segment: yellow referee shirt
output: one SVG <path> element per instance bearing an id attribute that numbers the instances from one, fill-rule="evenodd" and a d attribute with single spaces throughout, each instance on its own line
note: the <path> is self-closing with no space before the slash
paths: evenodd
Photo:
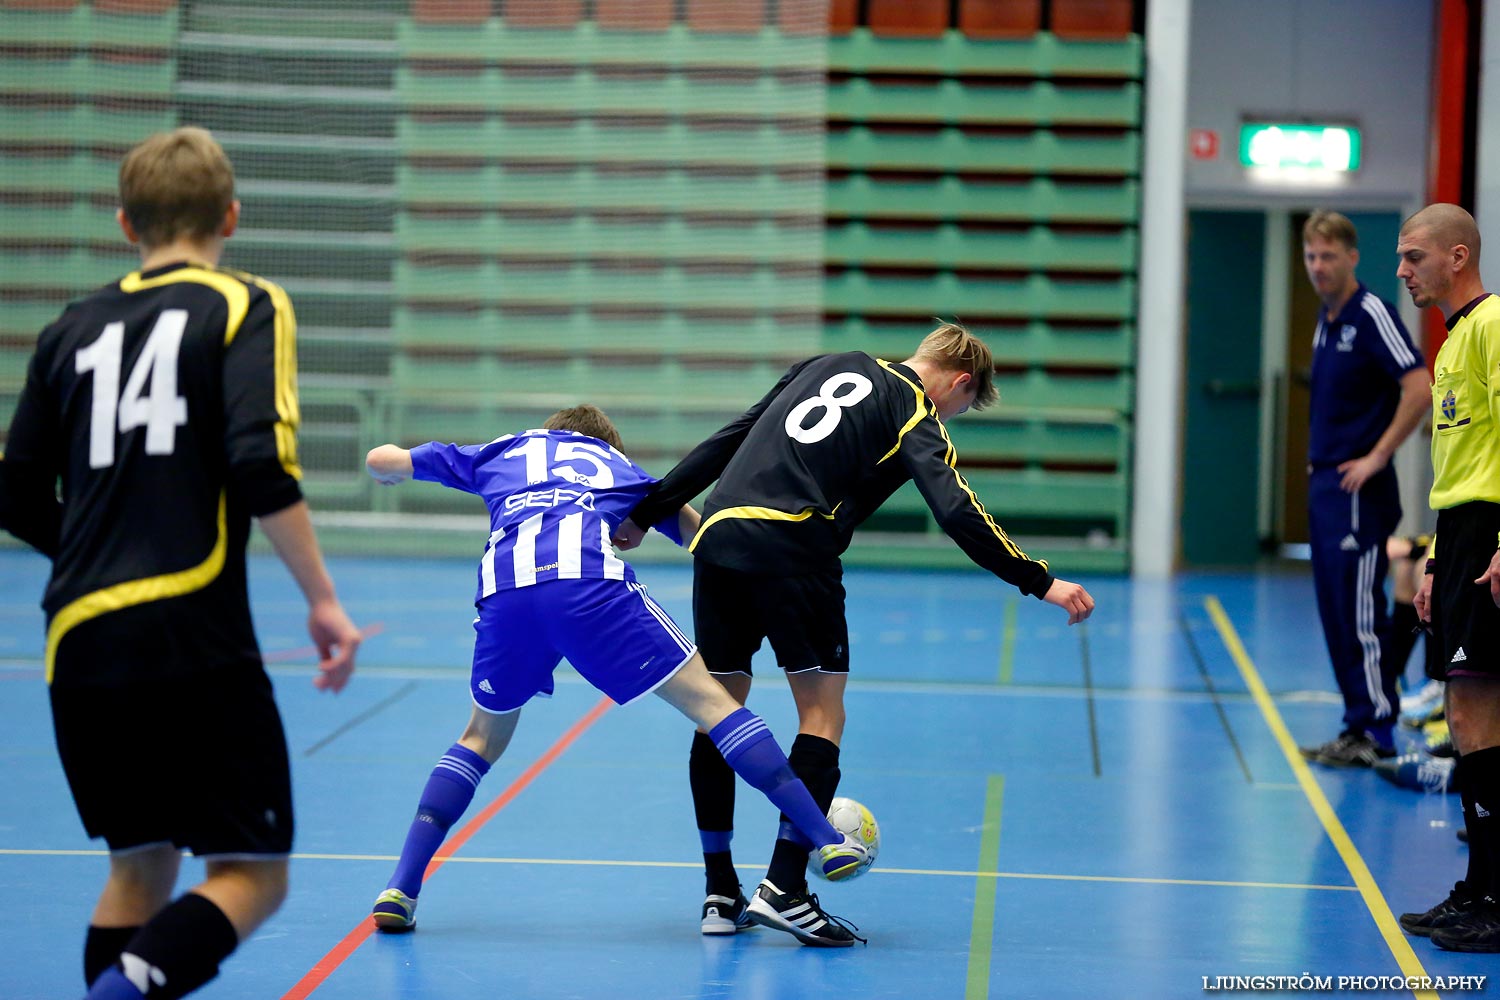
<path id="1" fill-rule="evenodd" d="M 1430 507 L 1437 511 L 1473 501 L 1500 503 L 1500 297 L 1489 295 L 1459 314 L 1435 360 L 1432 454 L 1434 480 L 1430 495 Z"/>

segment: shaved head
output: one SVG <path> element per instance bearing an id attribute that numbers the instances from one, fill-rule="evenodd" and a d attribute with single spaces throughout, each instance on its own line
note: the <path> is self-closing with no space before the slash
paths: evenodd
<path id="1" fill-rule="evenodd" d="M 1404 222 L 1400 231 L 1402 236 L 1423 233 L 1439 250 L 1446 251 L 1461 244 L 1469 249 L 1468 267 L 1477 267 L 1480 256 L 1480 235 L 1476 222 L 1470 213 L 1457 205 L 1445 203 L 1437 203 L 1428 206 L 1413 215 Z"/>

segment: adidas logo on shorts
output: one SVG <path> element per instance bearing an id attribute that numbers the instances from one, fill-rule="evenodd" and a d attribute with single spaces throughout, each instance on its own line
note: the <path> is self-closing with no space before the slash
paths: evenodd
<path id="1" fill-rule="evenodd" d="M 1465 662 L 1467 658 L 1463 648 L 1460 646 L 1450 661 L 1452 663 Z"/>
<path id="2" fill-rule="evenodd" d="M 496 694 L 490 683 L 487 679 L 482 679 L 478 686 L 479 690 L 487 694 Z"/>

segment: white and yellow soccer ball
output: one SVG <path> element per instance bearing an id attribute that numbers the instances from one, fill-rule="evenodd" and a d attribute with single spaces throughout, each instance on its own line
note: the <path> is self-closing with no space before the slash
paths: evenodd
<path id="1" fill-rule="evenodd" d="M 869 853 L 852 875 L 844 877 L 843 881 L 859 877 L 869 870 L 878 855 L 880 844 L 880 832 L 878 823 L 868 808 L 852 798 L 837 797 L 832 800 L 827 816 L 831 825 L 840 832 L 851 836 L 863 843 Z M 808 869 L 811 874 L 821 879 L 826 879 L 819 862 L 818 851 L 810 852 Z"/>

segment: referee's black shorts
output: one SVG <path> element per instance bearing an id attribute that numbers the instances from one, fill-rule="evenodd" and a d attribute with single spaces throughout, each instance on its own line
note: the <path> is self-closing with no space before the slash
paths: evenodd
<path id="1" fill-rule="evenodd" d="M 201 670 L 176 681 L 160 680 L 116 686 L 54 684 L 50 693 L 57 745 L 75 803 L 89 837 L 102 837 L 113 851 L 168 842 L 202 857 L 272 857 L 290 854 L 294 825 L 289 764 L 284 732 L 269 678 L 262 667 Z M 69 655 L 85 655 L 75 645 Z"/>
<path id="2" fill-rule="evenodd" d="M 848 633 L 841 567 L 817 574 L 783 576 L 751 574 L 717 566 L 698 559 L 695 563 L 693 604 L 696 641 L 710 673 L 751 675 L 751 657 L 768 638 L 779 666 L 788 673 L 808 672 L 847 673 L 849 669 Z"/>
<path id="3" fill-rule="evenodd" d="M 1438 512 L 1435 566 L 1432 593 L 1432 632 L 1429 642 L 1439 647 L 1430 660 L 1429 673 L 1440 669 L 1446 678 L 1466 676 L 1500 677 L 1500 608 L 1496 607 L 1489 585 L 1473 583 L 1488 570 L 1500 536 L 1500 504 L 1476 501 Z"/>

